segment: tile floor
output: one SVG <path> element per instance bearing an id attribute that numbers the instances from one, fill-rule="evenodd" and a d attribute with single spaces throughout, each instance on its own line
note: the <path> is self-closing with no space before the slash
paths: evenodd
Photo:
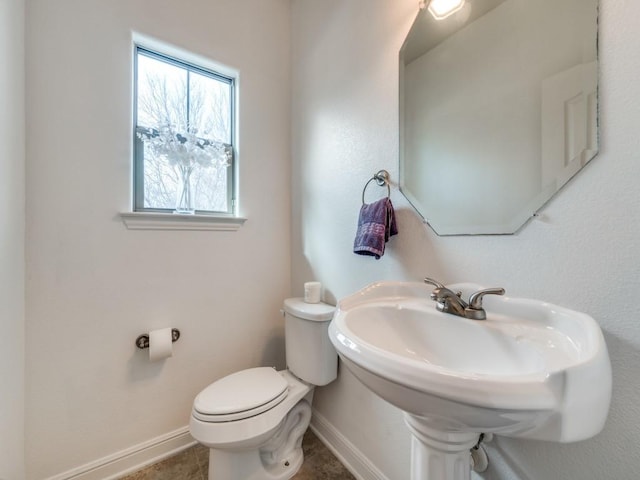
<path id="1" fill-rule="evenodd" d="M 197 445 L 183 452 L 133 474 L 121 478 L 121 480 L 207 480 L 208 466 L 208 448 Z M 348 470 L 341 464 L 313 433 L 311 430 L 307 430 L 303 440 L 304 462 L 299 472 L 291 480 L 355 480 Z"/>

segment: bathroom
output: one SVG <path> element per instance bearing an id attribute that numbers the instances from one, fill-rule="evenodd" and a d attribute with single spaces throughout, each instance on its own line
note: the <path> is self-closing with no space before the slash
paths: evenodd
<path id="1" fill-rule="evenodd" d="M 438 236 L 419 218 L 394 184 L 391 194 L 400 233 L 391 239 L 381 260 L 352 254 L 352 248 L 363 184 L 379 169 L 388 169 L 392 182 L 398 179 L 398 52 L 418 10 L 418 0 L 195 0 L 188 2 L 137 0 L 3 0 L 0 8 L 0 126 L 0 306 L 3 336 L 0 340 L 0 479 L 13 480 L 89 479 L 90 469 L 151 458 L 188 441 L 189 414 L 195 395 L 210 382 L 232 372 L 259 365 L 284 367 L 282 300 L 302 295 L 304 281 L 319 280 L 325 287 L 325 299 L 332 303 L 376 280 L 420 280 L 427 275 L 448 283 L 468 281 L 505 287 L 510 295 L 541 299 L 591 314 L 603 329 L 613 368 L 613 400 L 605 429 L 593 439 L 569 445 L 497 437 L 487 448 L 491 464 L 487 472 L 472 477 L 490 480 L 635 479 L 640 465 L 637 395 L 640 379 L 640 330 L 635 297 L 640 288 L 640 256 L 634 247 L 640 232 L 640 201 L 637 191 L 640 108 L 639 3 L 626 0 L 599 0 L 599 154 L 515 236 Z M 207 56 L 239 70 L 239 210 L 247 220 L 237 231 L 129 230 L 119 214 L 131 210 L 131 34 L 132 30 Z M 313 424 L 363 479 L 409 479 L 410 438 L 400 411 L 369 392 L 344 368 L 336 381 L 315 391 Z M 183 333 L 170 359 L 153 363 L 132 345 L 138 334 L 171 325 Z"/>

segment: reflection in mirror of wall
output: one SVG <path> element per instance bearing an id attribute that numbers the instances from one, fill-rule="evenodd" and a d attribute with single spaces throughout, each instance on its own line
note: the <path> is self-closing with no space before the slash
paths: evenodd
<path id="1" fill-rule="evenodd" d="M 597 116 L 597 28 L 598 0 L 467 0 L 461 9 L 444 19 L 437 20 L 424 9 L 419 12 L 400 52 L 400 183 L 402 192 L 439 235 L 471 234 L 507 234 L 515 232 L 598 152 Z"/>

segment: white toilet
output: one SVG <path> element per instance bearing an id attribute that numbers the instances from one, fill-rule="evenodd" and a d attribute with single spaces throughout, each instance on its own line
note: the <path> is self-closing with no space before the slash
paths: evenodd
<path id="1" fill-rule="evenodd" d="M 303 462 L 302 437 L 310 422 L 314 386 L 326 385 L 337 377 L 337 354 L 329 339 L 327 332 L 335 307 L 322 303 L 310 304 L 299 298 L 284 301 L 285 335 L 287 370 L 277 371 L 270 367 L 251 368 L 227 376 L 209 385 L 195 398 L 190 421 L 190 432 L 194 439 L 210 448 L 208 480 L 286 480 L 295 475 Z"/>

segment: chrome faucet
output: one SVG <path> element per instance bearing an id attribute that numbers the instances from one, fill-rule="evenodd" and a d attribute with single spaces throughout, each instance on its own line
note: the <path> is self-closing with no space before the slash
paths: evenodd
<path id="1" fill-rule="evenodd" d="M 439 311 L 475 320 L 482 320 L 486 319 L 486 312 L 482 305 L 482 300 L 484 296 L 489 294 L 502 295 L 506 292 L 503 288 L 489 288 L 477 291 L 470 296 L 468 303 L 462 298 L 462 292 L 454 292 L 439 282 L 430 278 L 424 278 L 424 282 L 437 287 L 430 293 L 430 298 L 436 302 L 436 309 Z"/>

